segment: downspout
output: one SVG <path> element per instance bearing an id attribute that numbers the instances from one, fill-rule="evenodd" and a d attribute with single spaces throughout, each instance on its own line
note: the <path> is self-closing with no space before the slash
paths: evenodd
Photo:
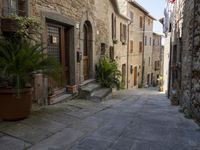
<path id="1" fill-rule="evenodd" d="M 192 110 L 192 86 L 193 88 L 192 78 L 193 72 L 192 74 L 193 70 L 193 55 L 195 51 L 195 45 L 194 41 L 195 31 L 195 23 L 196 17 L 195 12 L 196 0 L 194 0 L 193 16 L 193 24 L 192 39 L 192 44 L 191 59 L 191 65 L 190 69 L 191 67 L 190 74 L 190 104 L 189 102 L 190 107 L 189 105 L 191 112 Z"/>
<path id="2" fill-rule="evenodd" d="M 132 23 L 132 22 L 131 20 L 128 24 L 128 31 L 127 44 L 127 90 L 129 87 L 129 31 L 130 33 L 129 29 L 130 31 L 130 26 Z"/>
<path id="3" fill-rule="evenodd" d="M 144 15 L 144 19 L 143 30 L 143 44 L 142 57 L 142 83 L 141 83 L 143 87 L 144 81 L 144 66 L 145 68 L 144 63 L 144 48 L 145 44 L 144 46 L 145 36 L 145 29 L 146 31 L 145 26 L 145 21 L 146 15 Z"/>
<path id="4" fill-rule="evenodd" d="M 172 38 L 170 34 L 170 53 L 169 56 L 170 54 L 169 64 L 168 71 L 169 69 L 168 78 L 168 95 L 167 93 L 168 97 L 169 99 L 170 97 L 171 90 L 171 86 L 172 80 L 171 82 L 172 76 L 171 64 L 172 62 L 172 47 L 173 49 L 172 44 Z M 169 33 L 171 34 L 173 33 Z"/>

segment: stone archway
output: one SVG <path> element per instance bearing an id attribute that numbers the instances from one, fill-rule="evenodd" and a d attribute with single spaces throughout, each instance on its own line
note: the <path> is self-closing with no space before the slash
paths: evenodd
<path id="1" fill-rule="evenodd" d="M 88 79 L 92 79 L 95 78 L 95 66 L 94 59 L 95 39 L 95 29 L 94 22 L 92 18 L 89 14 L 88 11 L 82 18 L 82 20 L 80 26 L 80 49 L 82 53 L 83 58 L 81 62 L 80 78 L 81 82 L 82 82 Z"/>

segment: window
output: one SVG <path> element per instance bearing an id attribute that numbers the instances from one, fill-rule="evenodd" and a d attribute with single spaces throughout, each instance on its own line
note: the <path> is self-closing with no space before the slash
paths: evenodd
<path id="1" fill-rule="evenodd" d="M 149 26 L 151 22 L 149 18 L 148 20 L 148 24 Z"/>
<path id="2" fill-rule="evenodd" d="M 155 61 L 155 71 L 159 70 L 160 68 L 160 61 Z"/>
<path id="3" fill-rule="evenodd" d="M 112 21 L 112 39 L 115 40 L 116 40 L 116 17 L 113 13 L 112 15 L 112 19 L 111 17 Z"/>
<path id="4" fill-rule="evenodd" d="M 174 64 L 177 63 L 177 45 L 174 45 L 173 48 L 173 56 L 172 59 L 173 57 L 172 61 Z"/>
<path id="5" fill-rule="evenodd" d="M 3 16 L 7 16 L 11 14 L 15 14 L 21 16 L 26 16 L 27 14 L 27 12 L 28 0 L 3 0 Z"/>
<path id="6" fill-rule="evenodd" d="M 127 30 L 126 25 L 121 23 L 120 24 L 120 40 L 123 44 L 124 43 L 126 42 Z"/>
<path id="7" fill-rule="evenodd" d="M 123 25 L 124 24 L 120 23 L 120 41 L 124 40 L 123 39 Z"/>
<path id="8" fill-rule="evenodd" d="M 139 42 L 139 52 L 141 53 L 143 51 L 143 47 L 142 42 Z"/>
<path id="9" fill-rule="evenodd" d="M 114 60 L 114 47 L 112 46 L 110 46 L 110 59 L 113 60 Z"/>
<path id="10" fill-rule="evenodd" d="M 133 41 L 131 39 L 130 44 L 130 53 L 133 53 Z"/>
<path id="11" fill-rule="evenodd" d="M 150 40 L 152 40 L 150 36 L 149 46 L 150 45 L 151 46 L 152 41 Z"/>
<path id="12" fill-rule="evenodd" d="M 129 16 L 132 22 L 133 22 L 134 16 L 132 11 L 130 11 L 129 14 Z"/>
<path id="13" fill-rule="evenodd" d="M 143 19 L 141 15 L 140 18 L 140 28 L 143 28 Z"/>
<path id="14" fill-rule="evenodd" d="M 155 38 L 153 41 L 153 46 L 155 46 Z"/>
<path id="15" fill-rule="evenodd" d="M 149 56 L 149 64 L 148 64 L 150 67 L 151 63 L 151 58 Z"/>
<path id="16" fill-rule="evenodd" d="M 145 36 L 145 47 L 147 44 L 147 36 Z"/>
<path id="17" fill-rule="evenodd" d="M 126 26 L 127 25 L 123 24 L 123 38 L 125 43 L 126 41 L 126 37 L 127 31 Z"/>

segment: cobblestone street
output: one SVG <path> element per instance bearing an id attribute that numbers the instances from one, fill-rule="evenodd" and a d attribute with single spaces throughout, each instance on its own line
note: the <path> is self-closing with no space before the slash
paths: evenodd
<path id="1" fill-rule="evenodd" d="M 0 150 L 21 150 L 25 149 L 36 150 L 63 150 L 67 149 L 74 150 L 155 150 L 200 150 L 200 133 L 199 126 L 192 120 L 186 119 L 183 114 L 179 112 L 179 107 L 171 106 L 169 101 L 164 94 L 158 92 L 154 89 L 141 89 L 139 90 L 121 91 L 116 93 L 112 99 L 99 103 L 81 100 L 74 100 L 43 108 L 33 111 L 31 117 L 25 120 L 14 122 L 0 122 Z"/>

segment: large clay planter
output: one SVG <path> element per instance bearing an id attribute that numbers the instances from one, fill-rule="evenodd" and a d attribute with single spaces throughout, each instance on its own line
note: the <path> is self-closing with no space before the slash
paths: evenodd
<path id="1" fill-rule="evenodd" d="M 32 102 L 32 88 L 21 89 L 20 97 L 16 95 L 16 90 L 10 89 L 0 89 L 0 119 L 10 121 L 14 121 L 27 118 L 30 115 Z"/>

